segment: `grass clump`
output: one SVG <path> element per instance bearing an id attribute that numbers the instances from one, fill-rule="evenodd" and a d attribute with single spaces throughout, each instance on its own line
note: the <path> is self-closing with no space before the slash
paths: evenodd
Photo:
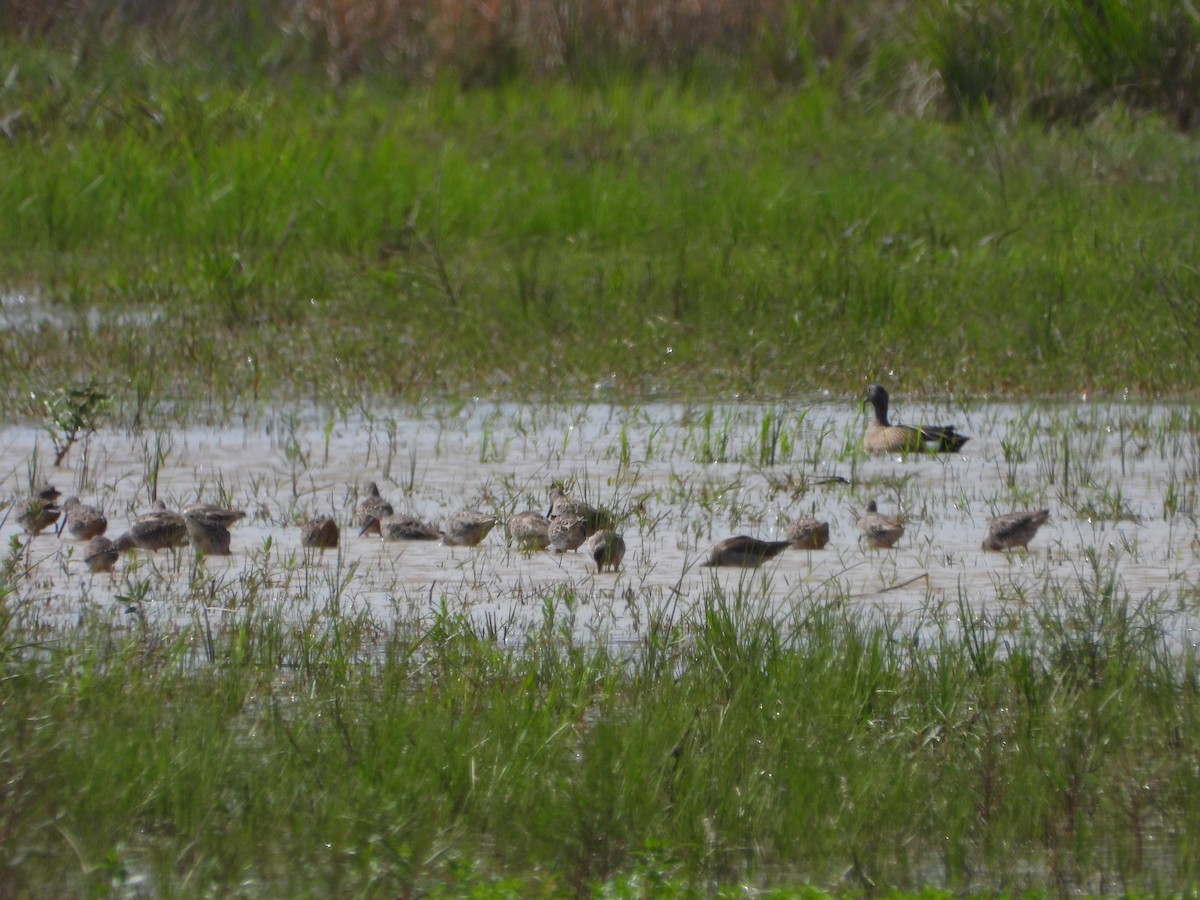
<path id="1" fill-rule="evenodd" d="M 751 585 L 725 592 L 716 585 L 687 608 L 646 610 L 655 623 L 631 649 L 575 640 L 550 598 L 543 621 L 506 646 L 452 603 L 379 621 L 332 606 L 300 621 L 273 613 L 264 597 L 212 597 L 230 611 L 222 628 L 155 625 L 154 600 L 128 628 L 98 610 L 51 647 L 29 642 L 25 619 L 6 594 L 0 734 L 6 777 L 0 868 L 17 892 L 101 891 L 139 886 L 157 893 L 251 890 L 274 894 L 374 891 L 515 890 L 525 895 L 606 894 L 632 884 L 778 887 L 807 884 L 823 889 L 1052 889 L 1155 890 L 1193 880 L 1192 811 L 1197 807 L 1194 655 L 1169 637 L 1175 602 L 1164 596 L 1132 602 L 1106 564 L 1097 560 L 1077 584 L 1047 585 L 1043 598 L 980 618 L 966 606 L 926 610 L 918 624 L 866 615 L 834 596 L 806 598 L 780 617 L 762 608 Z"/>

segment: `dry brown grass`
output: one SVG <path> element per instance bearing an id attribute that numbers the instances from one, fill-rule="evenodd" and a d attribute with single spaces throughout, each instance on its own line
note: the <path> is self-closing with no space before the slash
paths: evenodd
<path id="1" fill-rule="evenodd" d="M 896 10 L 909 7 L 907 0 L 514 0 L 218 0 L 6 0 L 0 27 L 21 39 L 66 36 L 74 42 L 111 41 L 136 31 L 148 31 L 158 38 L 211 36 L 214 27 L 229 35 L 231 23 L 257 23 L 259 29 L 299 43 L 340 82 L 374 69 L 416 79 L 454 72 L 466 83 L 490 83 L 518 70 L 538 74 L 586 72 L 614 63 L 660 69 L 684 68 L 700 60 L 761 64 L 770 76 L 790 77 L 833 59 L 861 53 L 872 31 Z"/>

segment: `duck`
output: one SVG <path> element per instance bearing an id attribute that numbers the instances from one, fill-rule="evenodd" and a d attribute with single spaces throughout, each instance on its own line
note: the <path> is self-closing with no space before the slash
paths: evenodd
<path id="1" fill-rule="evenodd" d="M 970 438 L 958 433 L 955 426 L 917 425 L 892 425 L 888 420 L 889 396 L 887 391 L 881 384 L 873 384 L 868 387 L 865 400 L 874 407 L 874 419 L 867 427 L 864 437 L 863 446 L 869 453 L 920 452 L 958 452 Z"/>
<path id="2" fill-rule="evenodd" d="M 745 535 L 736 535 L 722 540 L 712 547 L 706 562 L 702 566 L 714 567 L 725 566 L 750 568 L 759 566 L 765 561 L 776 556 L 791 546 L 792 542 L 788 540 L 767 541 Z"/>
<path id="3" fill-rule="evenodd" d="M 1048 509 L 1032 511 L 1018 511 L 994 517 L 988 520 L 988 530 L 980 548 L 985 551 L 1006 551 L 1016 549 L 1025 549 L 1041 527 L 1048 519 L 1050 514 Z"/>
<path id="4" fill-rule="evenodd" d="M 865 540 L 870 547 L 877 549 L 888 549 L 894 547 L 904 533 L 904 526 L 896 519 L 879 513 L 876 501 L 872 500 L 867 503 L 865 515 L 858 520 L 858 528 L 861 534 L 860 540 Z"/>

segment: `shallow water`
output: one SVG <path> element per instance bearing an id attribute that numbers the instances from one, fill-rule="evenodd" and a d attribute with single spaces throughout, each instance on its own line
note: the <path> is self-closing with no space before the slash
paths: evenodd
<path id="1" fill-rule="evenodd" d="M 251 426 L 100 433 L 72 449 L 62 469 L 52 469 L 53 449 L 46 431 L 29 425 L 0 428 L 0 496 L 13 500 L 26 496 L 35 459 L 41 477 L 105 510 L 113 537 L 151 503 L 156 464 L 157 495 L 174 507 L 198 500 L 231 502 L 250 513 L 233 531 L 233 556 L 196 562 L 190 552 L 125 555 L 114 577 L 87 574 L 78 544 L 48 532 L 28 542 L 7 517 L 0 531 L 7 553 L 22 553 L 19 595 L 39 627 L 73 623 L 84 608 L 120 619 L 134 596 L 154 618 L 180 620 L 236 614 L 251 593 L 288 616 L 368 611 L 380 621 L 442 607 L 467 613 L 503 638 L 518 635 L 552 608 L 561 624 L 581 637 L 617 641 L 637 638 L 653 615 L 685 611 L 717 583 L 764 599 L 763 610 L 783 617 L 813 600 L 838 596 L 904 622 L 962 602 L 978 610 L 1033 601 L 1056 589 L 1094 591 L 1097 575 L 1115 574 L 1130 597 L 1177 596 L 1186 607 L 1200 580 L 1195 521 L 1200 470 L 1200 422 L 1189 406 L 1094 403 L 894 405 L 894 419 L 954 423 L 973 438 L 960 454 L 934 457 L 867 457 L 857 451 L 866 415 L 852 402 L 819 400 L 783 405 L 522 406 L 481 402 L 332 417 L 310 408 L 266 416 Z M 620 513 L 628 550 L 621 573 L 597 575 L 583 553 L 521 555 L 507 549 L 501 523 L 477 549 L 451 548 L 434 543 L 389 543 L 359 535 L 351 522 L 358 490 L 375 479 L 396 508 L 438 522 L 458 508 L 475 507 L 500 514 L 547 507 L 547 484 L 556 479 L 574 482 L 574 492 Z M 697 566 L 713 542 L 736 532 L 778 539 L 790 517 L 814 515 L 831 523 L 832 541 L 823 552 L 790 551 L 754 571 Z M 979 549 L 989 515 L 1042 506 L 1053 515 L 1025 554 L 987 554 Z M 905 536 L 893 551 L 866 551 L 857 542 L 856 519 L 872 497 L 883 511 L 908 516 Z M 341 551 L 304 555 L 299 546 L 298 519 L 332 513 L 342 528 Z M 1192 617 L 1183 615 L 1172 627 L 1180 640 L 1192 642 Z"/>

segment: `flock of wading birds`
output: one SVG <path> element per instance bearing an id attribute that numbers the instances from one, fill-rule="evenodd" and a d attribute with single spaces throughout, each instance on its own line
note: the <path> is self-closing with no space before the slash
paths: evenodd
<path id="1" fill-rule="evenodd" d="M 230 527 L 245 516 L 245 511 L 198 503 L 173 512 L 160 499 L 153 510 L 140 516 L 115 540 L 104 536 L 109 522 L 102 512 L 73 496 L 58 504 L 60 492 L 48 485 L 13 506 L 17 521 L 31 537 L 53 526 L 77 540 L 86 541 L 83 558 L 90 572 L 112 572 L 121 553 L 137 549 L 153 551 L 190 545 L 205 555 L 230 555 Z M 559 484 L 551 488 L 548 513 L 531 510 L 514 513 L 507 521 L 508 541 L 526 553 L 550 549 L 562 553 L 583 547 L 600 572 L 619 569 L 627 547 L 609 512 L 567 494 Z M 355 512 L 360 535 L 378 535 L 385 541 L 428 540 L 451 546 L 477 546 L 497 523 L 497 517 L 472 508 L 449 515 L 444 530 L 411 515 L 397 514 L 372 482 Z M 900 425 L 888 422 L 888 392 L 879 384 L 869 386 L 866 398 L 875 411 L 864 437 L 864 449 L 873 453 L 958 452 L 968 439 L 952 426 Z M 820 550 L 830 541 L 829 523 L 806 517 L 788 524 L 784 540 L 768 541 L 741 534 L 717 542 L 703 565 L 754 567 L 790 548 Z M 991 519 L 981 549 L 992 551 L 1024 549 L 1049 517 L 1048 509 L 1008 513 Z M 872 548 L 892 548 L 904 534 L 903 521 L 880 513 L 873 499 L 858 522 L 859 539 Z M 322 517 L 300 523 L 302 547 L 323 550 L 337 548 L 341 534 L 334 517 Z"/>

